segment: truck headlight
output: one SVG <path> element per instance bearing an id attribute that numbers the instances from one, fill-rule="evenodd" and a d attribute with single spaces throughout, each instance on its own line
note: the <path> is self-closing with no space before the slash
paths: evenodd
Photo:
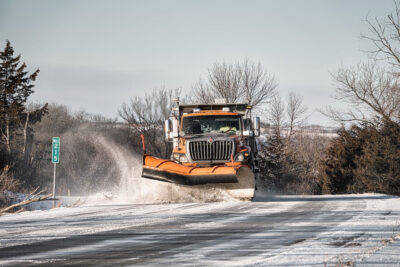
<path id="1" fill-rule="evenodd" d="M 179 161 L 183 163 L 187 163 L 188 161 L 188 159 L 185 154 L 181 154 L 179 158 Z"/>
<path id="2" fill-rule="evenodd" d="M 172 157 L 171 155 L 172 160 L 179 162 L 179 158 L 180 154 L 176 153 L 172 153 Z"/>
<path id="3" fill-rule="evenodd" d="M 184 163 L 189 162 L 187 156 L 185 154 L 179 153 L 172 153 L 172 160 L 177 161 L 175 162 L 180 162 Z"/>
<path id="4" fill-rule="evenodd" d="M 249 155 L 249 153 L 247 152 L 240 152 L 235 156 L 235 160 L 241 162 L 247 159 Z"/>

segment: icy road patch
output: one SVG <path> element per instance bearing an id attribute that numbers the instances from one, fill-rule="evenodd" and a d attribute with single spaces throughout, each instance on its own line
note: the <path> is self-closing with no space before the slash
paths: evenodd
<path id="1" fill-rule="evenodd" d="M 247 266 L 275 266 L 279 265 L 292 266 L 334 266 L 338 264 L 362 266 L 374 266 L 378 265 L 400 266 L 400 198 L 391 196 L 375 194 L 359 195 L 289 196 L 258 197 L 255 202 L 182 203 L 176 204 L 100 204 L 81 207 L 25 212 L 19 214 L 0 217 L 0 266 L 26 266 L 39 264 L 52 266 L 65 265 L 113 265 L 118 266 L 131 265 L 152 266 L 156 265 Z"/>

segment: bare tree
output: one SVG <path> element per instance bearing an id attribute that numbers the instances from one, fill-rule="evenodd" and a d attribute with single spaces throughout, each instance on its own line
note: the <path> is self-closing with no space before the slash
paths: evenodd
<path id="1" fill-rule="evenodd" d="M 351 107 L 346 110 L 340 110 L 330 107 L 321 113 L 324 114 L 336 121 L 343 122 L 357 122 L 373 124 L 379 123 L 382 119 L 393 122 L 399 122 L 400 102 L 399 77 L 385 67 L 378 66 L 376 62 L 359 64 L 355 67 L 351 68 L 341 68 L 332 76 L 337 85 L 335 99 L 348 103 Z"/>
<path id="2" fill-rule="evenodd" d="M 376 125 L 381 123 L 383 120 L 398 123 L 400 122 L 400 89 L 399 85 L 400 63 L 400 8 L 399 1 L 394 1 L 394 11 L 382 19 L 376 17 L 372 19 L 367 17 L 364 21 L 368 24 L 369 33 L 360 35 L 362 38 L 372 42 L 374 49 L 365 52 L 373 57 L 366 63 L 361 63 L 354 67 L 341 68 L 332 76 L 337 85 L 336 94 L 335 99 L 349 104 L 350 108 L 342 110 L 330 107 L 321 112 L 325 115 L 338 122 L 347 122 L 364 123 Z"/>
<path id="3" fill-rule="evenodd" d="M 279 138 L 283 137 L 289 141 L 295 132 L 295 127 L 301 125 L 308 118 L 307 111 L 307 106 L 304 105 L 302 96 L 293 92 L 290 92 L 287 97 L 286 102 L 282 101 L 282 100 L 279 94 L 275 94 L 271 103 L 267 110 L 269 123 L 271 124 L 274 130 L 275 134 L 278 134 Z M 281 136 L 282 132 L 281 130 L 283 126 L 288 127 L 287 135 Z"/>
<path id="4" fill-rule="evenodd" d="M 170 113 L 174 98 L 180 95 L 180 89 L 174 89 L 176 90 L 162 88 L 160 89 L 155 89 L 149 94 L 142 98 L 138 97 L 131 98 L 129 103 L 123 103 L 121 108 L 118 112 L 121 118 L 127 123 L 131 125 L 133 129 L 139 133 L 144 134 L 148 140 L 154 140 L 154 144 L 151 145 L 150 149 L 153 149 L 156 155 L 167 156 L 167 152 L 168 144 L 164 142 L 163 133 L 163 121 L 169 117 Z"/>
<path id="5" fill-rule="evenodd" d="M 287 109 L 286 111 L 288 119 L 289 127 L 288 137 L 289 141 L 294 132 L 294 127 L 302 123 L 307 117 L 306 115 L 307 111 L 307 107 L 303 104 L 303 100 L 302 96 L 293 92 L 290 92 L 287 99 Z"/>
<path id="6" fill-rule="evenodd" d="M 317 169 L 319 161 L 318 156 L 323 149 L 320 141 L 316 137 L 312 137 L 308 135 L 299 134 L 294 130 L 295 126 L 301 125 L 307 117 L 307 107 L 303 104 L 303 100 L 300 95 L 290 92 L 285 102 L 282 99 L 279 94 L 275 94 L 267 112 L 269 122 L 272 128 L 272 132 L 268 135 L 266 140 L 261 144 L 260 155 L 261 161 L 260 165 L 262 170 L 263 183 L 268 189 L 272 188 L 283 193 L 293 193 L 297 194 L 312 193 L 317 193 L 319 189 L 317 177 L 318 173 Z M 282 133 L 287 130 L 287 133 Z"/>
<path id="7" fill-rule="evenodd" d="M 214 93 L 210 90 L 209 86 L 207 86 L 203 80 L 204 79 L 200 79 L 192 88 L 191 92 L 188 97 L 187 97 L 190 102 L 196 103 L 213 104 L 215 100 Z"/>
<path id="8" fill-rule="evenodd" d="M 245 60 L 241 66 L 242 79 L 244 95 L 245 101 L 254 107 L 260 106 L 258 105 L 269 103 L 272 99 L 273 95 L 275 94 L 275 90 L 278 84 L 274 76 L 266 71 L 261 65 L 261 63 L 255 64 Z"/>
<path id="9" fill-rule="evenodd" d="M 172 103 L 173 98 L 180 95 L 180 90 L 178 89 L 173 90 L 171 89 L 160 88 L 162 89 L 154 89 L 150 94 L 146 94 L 143 98 L 138 96 L 131 98 L 129 103 L 123 103 L 121 108 L 118 112 L 121 118 L 128 123 L 136 125 L 142 127 L 152 126 L 168 118 L 171 109 Z"/>
<path id="10" fill-rule="evenodd" d="M 369 30 L 369 34 L 361 34 L 361 37 L 370 41 L 374 45 L 375 49 L 366 52 L 372 55 L 375 59 L 379 60 L 383 60 L 393 65 L 396 69 L 400 67 L 400 1 L 394 1 L 395 8 L 393 13 L 388 14 L 384 19 L 380 19 L 376 17 L 372 19 L 368 18 L 364 19 L 368 26 Z"/>
<path id="11" fill-rule="evenodd" d="M 234 103 L 238 101 L 243 94 L 243 90 L 241 90 L 242 80 L 242 70 L 239 64 L 234 64 L 236 65 L 224 63 L 215 63 L 212 68 L 208 70 L 208 74 L 207 78 L 209 87 L 216 97 L 222 98 L 226 99 L 229 103 Z"/>
<path id="12" fill-rule="evenodd" d="M 246 59 L 243 63 L 229 64 L 225 62 L 221 63 L 216 63 L 208 70 L 208 74 L 205 80 L 201 79 L 192 87 L 192 94 L 194 102 L 201 103 L 213 103 L 216 98 L 224 98 L 230 103 L 236 103 L 240 101 L 247 102 L 255 108 L 271 101 L 274 95 L 277 84 L 275 77 L 264 69 L 260 63 L 256 64 Z"/>
<path id="13" fill-rule="evenodd" d="M 284 103 L 279 95 L 275 95 L 273 98 L 272 102 L 269 109 L 268 110 L 268 119 L 273 127 L 274 128 L 274 132 L 277 138 L 280 139 L 281 137 L 281 129 L 284 123 L 285 119 L 285 107 Z"/>
<path id="14" fill-rule="evenodd" d="M 46 103 L 40 107 L 37 105 L 30 104 L 26 107 L 25 112 L 20 115 L 21 119 L 20 119 L 23 124 L 23 137 L 22 154 L 24 155 L 24 159 L 28 166 L 32 163 L 31 160 L 31 155 L 33 143 L 33 132 L 32 125 L 36 123 L 41 121 L 44 116 L 48 113 L 48 103 Z"/>

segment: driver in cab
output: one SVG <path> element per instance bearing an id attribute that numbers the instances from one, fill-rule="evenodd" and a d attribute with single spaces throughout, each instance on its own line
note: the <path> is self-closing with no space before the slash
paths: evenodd
<path id="1" fill-rule="evenodd" d="M 236 123 L 227 121 L 225 122 L 224 123 L 222 127 L 221 126 L 219 131 L 223 133 L 232 132 L 236 132 L 237 130 L 236 126 L 235 128 L 235 124 Z"/>

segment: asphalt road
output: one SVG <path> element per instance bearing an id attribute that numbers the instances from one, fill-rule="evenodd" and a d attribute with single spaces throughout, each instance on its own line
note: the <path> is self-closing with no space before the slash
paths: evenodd
<path id="1" fill-rule="evenodd" d="M 399 198 L 382 195 L 350 195 L 346 196 L 291 197 L 283 196 L 260 198 L 253 202 L 233 202 L 142 205 L 136 204 L 119 204 L 97 205 L 74 208 L 61 208 L 48 211 L 36 211 L 0 217 L 0 266 L 28 266 L 32 265 L 55 266 L 123 266 L 127 265 L 154 266 L 168 265 L 203 266 L 285 265 L 289 266 L 358 265 L 368 264 L 368 259 L 390 248 L 392 244 L 398 246 L 400 211 L 393 207 L 400 206 Z M 399 266 L 400 256 L 393 255 L 381 258 L 380 263 L 390 265 Z"/>

